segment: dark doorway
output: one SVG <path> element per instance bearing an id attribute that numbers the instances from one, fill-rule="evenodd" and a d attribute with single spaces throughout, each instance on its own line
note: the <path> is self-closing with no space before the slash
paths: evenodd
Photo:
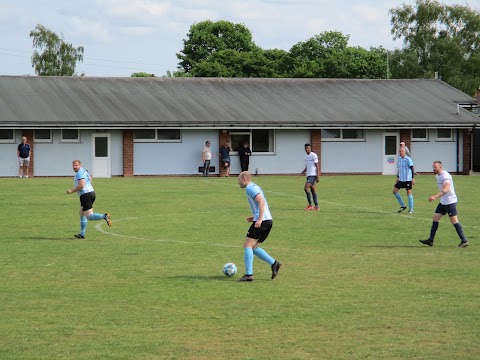
<path id="1" fill-rule="evenodd" d="M 473 171 L 478 172 L 480 172 L 480 129 L 475 129 L 473 133 L 473 145 L 472 149 L 473 161 Z"/>

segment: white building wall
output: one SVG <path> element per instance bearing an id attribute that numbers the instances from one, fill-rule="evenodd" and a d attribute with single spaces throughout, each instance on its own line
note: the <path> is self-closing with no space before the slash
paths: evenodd
<path id="1" fill-rule="evenodd" d="M 90 170 L 93 168 L 93 153 L 92 134 L 96 131 L 92 130 L 80 130 L 80 142 L 76 143 L 61 142 L 61 130 L 52 130 L 52 142 L 48 143 L 35 143 L 34 150 L 35 163 L 34 176 L 71 176 L 73 173 L 71 162 L 76 159 L 80 160 L 84 168 Z M 112 175 L 123 175 L 123 132 L 119 130 L 108 131 L 111 135 L 111 155 Z"/>
<path id="2" fill-rule="evenodd" d="M 22 134 L 22 130 L 15 132 L 15 143 L 0 143 L 0 177 L 6 177 L 19 176 L 19 163 L 17 155 L 17 150 L 18 146 L 21 142 Z M 31 144 L 33 139 L 27 139 L 27 142 Z"/>
<path id="3" fill-rule="evenodd" d="M 437 160 L 442 161 L 444 170 L 453 173 L 457 171 L 457 157 L 456 130 L 453 131 L 453 137 L 452 141 L 437 141 L 436 135 L 437 133 L 436 129 L 428 129 L 428 141 L 412 141 L 410 149 L 412 159 L 414 162 L 415 170 L 418 172 L 432 172 L 432 163 Z M 459 143 L 459 171 L 463 172 L 463 134 L 460 130 Z"/>
<path id="4" fill-rule="evenodd" d="M 382 173 L 383 169 L 383 138 L 384 130 L 366 130 L 365 141 L 328 141 L 322 140 L 322 161 L 321 165 L 322 173 Z"/>
<path id="5" fill-rule="evenodd" d="M 218 174 L 218 163 L 219 141 L 218 130 L 182 130 L 182 142 L 160 142 L 152 143 L 134 142 L 134 175 L 182 175 L 199 174 L 198 170 L 199 166 L 203 166 L 201 159 L 201 153 L 206 141 L 209 140 L 211 143 L 212 155 L 211 166 L 215 166 L 215 173 Z"/>

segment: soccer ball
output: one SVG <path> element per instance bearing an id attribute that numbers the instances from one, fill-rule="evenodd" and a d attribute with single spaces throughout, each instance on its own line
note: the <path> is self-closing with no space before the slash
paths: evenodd
<path id="1" fill-rule="evenodd" d="M 223 272 L 227 277 L 231 277 L 235 275 L 237 272 L 237 268 L 235 264 L 231 263 L 228 263 L 223 266 Z"/>

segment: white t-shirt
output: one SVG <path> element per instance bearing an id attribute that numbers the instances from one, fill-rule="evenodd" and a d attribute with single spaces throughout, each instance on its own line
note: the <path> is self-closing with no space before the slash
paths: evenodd
<path id="1" fill-rule="evenodd" d="M 305 160 L 307 170 L 306 172 L 306 176 L 317 176 L 317 172 L 316 165 L 318 162 L 318 157 L 314 152 L 310 152 L 310 154 L 306 155 Z"/>
<path id="2" fill-rule="evenodd" d="M 442 173 L 436 175 L 437 184 L 440 191 L 444 190 L 443 189 L 443 184 L 447 182 L 451 183 L 450 184 L 450 188 L 449 192 L 441 197 L 440 203 L 443 205 L 447 205 L 458 202 L 457 201 L 457 197 L 455 191 L 452 177 L 447 171 L 443 170 L 442 169 Z"/>
<path id="3" fill-rule="evenodd" d="M 209 147 L 205 146 L 204 146 L 202 150 L 204 160 L 211 160 L 212 156 L 211 149 Z"/>

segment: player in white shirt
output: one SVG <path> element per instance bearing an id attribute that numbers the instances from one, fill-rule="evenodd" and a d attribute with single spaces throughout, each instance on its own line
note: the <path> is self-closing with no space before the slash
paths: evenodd
<path id="1" fill-rule="evenodd" d="M 434 238 L 439 225 L 439 221 L 443 215 L 448 214 L 450 218 L 451 222 L 454 226 L 461 241 L 458 247 L 464 248 L 468 246 L 468 242 L 463 232 L 462 226 L 458 220 L 456 206 L 457 200 L 452 177 L 447 171 L 443 170 L 441 161 L 435 161 L 433 164 L 433 171 L 436 175 L 437 184 L 440 192 L 429 197 L 429 203 L 440 197 L 440 202 L 436 208 L 429 238 L 425 240 L 420 240 L 421 243 L 429 246 L 433 246 Z"/>
<path id="2" fill-rule="evenodd" d="M 319 210 L 318 201 L 316 190 L 316 185 L 319 181 L 320 168 L 319 167 L 319 162 L 317 154 L 311 151 L 311 144 L 305 144 L 305 150 L 306 154 L 305 161 L 306 165 L 304 169 L 301 174 L 306 174 L 307 177 L 304 189 L 307 197 L 308 205 L 304 210 Z M 312 196 L 315 207 L 312 207 Z"/>

